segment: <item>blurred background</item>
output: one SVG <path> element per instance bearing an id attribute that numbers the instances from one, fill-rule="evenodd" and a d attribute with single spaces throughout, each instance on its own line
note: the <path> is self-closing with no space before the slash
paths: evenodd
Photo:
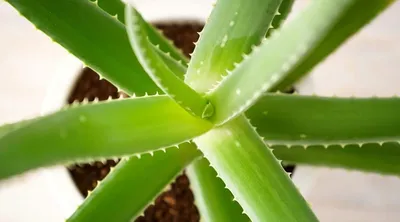
<path id="1" fill-rule="evenodd" d="M 11 122 L 40 115 L 42 103 L 51 84 L 59 73 L 71 72 L 80 65 L 79 61 L 35 28 L 4 1 L 0 1 L 0 124 Z M 306 79 L 300 86 L 300 92 L 305 94 L 316 93 L 320 95 L 331 95 L 335 94 L 345 96 L 352 94 L 359 96 L 369 96 L 376 94 L 383 96 L 391 96 L 399 93 L 400 67 L 400 28 L 397 24 L 400 20 L 400 2 L 397 2 L 376 20 L 353 38 L 325 62 L 316 68 L 310 78 Z M 311 177 L 315 179 L 305 181 L 309 186 L 300 189 L 316 212 L 321 221 L 386 221 L 391 222 L 400 221 L 400 180 L 396 177 L 384 176 L 334 169 L 302 167 L 298 177 Z M 6 189 L 0 185 L 0 197 L 7 195 L 17 200 L 11 203 L 0 202 L 0 215 L 5 212 L 3 206 L 15 205 L 19 212 L 37 210 L 35 211 L 47 210 L 40 208 L 40 194 L 34 192 L 41 185 L 35 182 L 34 178 L 28 178 L 25 184 L 19 184 Z M 165 0 L 162 6 L 158 5 L 155 13 L 168 13 L 168 7 L 174 7 Z M 197 3 L 205 8 L 199 8 L 197 17 L 202 18 L 211 7 L 204 3 Z M 292 18 L 309 0 L 297 0 Z M 153 5 L 149 5 L 150 0 L 142 4 L 143 9 L 148 11 Z M 190 4 L 176 4 L 180 7 L 191 7 Z M 300 182 L 303 178 L 297 178 Z"/>

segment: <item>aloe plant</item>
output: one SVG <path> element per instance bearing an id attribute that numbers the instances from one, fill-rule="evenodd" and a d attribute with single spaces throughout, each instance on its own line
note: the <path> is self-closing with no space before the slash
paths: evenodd
<path id="1" fill-rule="evenodd" d="M 354 34 L 392 4 L 395 0 L 370 0 L 367 5 L 364 0 L 314 0 L 291 21 L 285 22 L 294 0 L 218 0 L 202 32 L 190 61 L 152 26 L 144 20 L 135 8 L 118 0 L 98 0 L 94 2 L 87 0 L 6 0 L 39 29 L 130 97 L 117 100 L 76 104 L 48 115 L 0 127 L 0 179 L 4 180 L 27 171 L 56 164 L 65 164 L 117 158 L 123 159 L 85 200 L 68 221 L 129 221 L 141 214 L 178 174 L 186 168 L 195 196 L 195 200 L 204 221 L 317 221 L 316 217 L 282 167 L 281 162 L 286 162 L 347 168 L 357 170 L 399 175 L 400 98 L 335 98 L 281 94 L 278 92 L 293 85 Z"/>

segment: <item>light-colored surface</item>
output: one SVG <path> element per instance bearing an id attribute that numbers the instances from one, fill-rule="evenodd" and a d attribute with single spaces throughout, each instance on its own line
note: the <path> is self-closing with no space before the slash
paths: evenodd
<path id="1" fill-rule="evenodd" d="M 312 75 L 299 85 L 300 94 L 314 94 L 328 96 L 334 95 L 347 97 L 352 95 L 360 97 L 376 96 L 392 96 L 400 93 L 399 83 L 400 77 L 398 71 L 400 67 L 400 44 L 396 43 L 400 36 L 400 27 L 394 23 L 400 21 L 400 2 L 396 2 L 391 8 L 370 24 L 328 58 L 326 62 L 315 68 Z M 320 220 L 326 222 L 374 222 L 378 221 L 387 222 L 400 221 L 400 178 L 392 176 L 387 176 L 335 169 L 305 167 L 298 167 L 298 171 L 294 176 L 296 180 L 301 180 L 303 186 L 301 190 L 306 196 Z M 297 9 L 304 7 L 308 1 L 297 1 Z"/>
<path id="2" fill-rule="evenodd" d="M 216 0 L 123 0 L 123 1 L 135 6 L 142 14 L 145 19 L 153 21 L 164 20 L 179 20 L 182 18 L 191 18 L 191 20 L 206 20 L 208 16 L 210 11 L 211 11 Z"/>
<path id="3" fill-rule="evenodd" d="M 12 122 L 37 116 L 43 111 L 47 113 L 57 109 L 65 103 L 66 92 L 72 83 L 72 78 L 79 68 L 80 62 L 59 46 L 52 42 L 42 33 L 38 31 L 28 22 L 18 15 L 8 4 L 0 2 L 0 29 L 2 33 L 0 37 L 0 73 L 1 77 L 0 88 L 0 123 Z M 82 198 L 75 187 L 71 185 L 69 175 L 63 166 L 33 171 L 25 174 L 0 183 L 0 221 L 11 222 L 36 221 L 64 221 L 67 215 L 75 209 Z M 42 104 L 45 97 L 48 102 L 42 110 Z M 56 75 L 64 77 L 59 80 Z M 53 84 L 56 88 L 48 87 Z M 57 86 L 52 83 L 58 82 Z"/>
<path id="4" fill-rule="evenodd" d="M 399 87 L 397 83 L 399 79 L 399 75 L 398 71 L 400 67 L 399 59 L 400 57 L 400 45 L 397 40 L 400 39 L 400 28 L 397 22 L 400 21 L 400 2 L 396 1 L 391 7 L 358 33 L 357 32 L 356 36 L 348 41 L 332 55 L 328 57 L 327 61 L 313 70 L 312 78 L 308 78 L 307 85 L 301 93 L 307 94 L 316 93 L 320 95 L 356 96 L 361 97 L 377 95 L 380 96 L 392 96 L 400 93 Z M 297 1 L 298 8 L 304 7 L 309 0 Z"/>
<path id="5" fill-rule="evenodd" d="M 52 78 L 55 74 L 55 70 L 67 72 L 64 68 L 69 66 L 72 72 L 76 67 L 77 61 L 60 47 L 52 42 L 43 34 L 35 30 L 33 26 L 22 18 L 7 4 L 0 1 L 0 102 L 0 123 L 10 122 L 39 115 L 42 102 Z M 355 92 L 359 96 L 365 96 L 377 91 L 381 95 L 391 95 L 399 91 L 396 76 L 400 66 L 400 45 L 396 43 L 400 33 L 397 23 L 399 19 L 400 4 L 398 1 L 392 8 L 335 54 L 329 58 L 329 62 L 323 64 L 316 69 L 312 78 L 304 82 L 305 87 L 303 93 L 310 93 L 315 92 L 321 95 L 329 95 L 333 92 L 345 96 Z M 312 171 L 315 176 L 311 178 L 309 169 L 305 167 L 302 174 L 304 184 L 311 184 L 304 187 L 307 197 L 320 219 L 325 222 L 344 221 L 381 221 L 386 222 L 399 221 L 400 202 L 399 179 L 395 177 L 383 177 L 372 174 L 366 174 L 321 168 Z M 63 221 L 59 214 L 54 213 L 60 210 L 60 202 L 54 201 L 53 196 L 43 188 L 45 184 L 42 173 L 34 176 L 25 175 L 21 181 L 8 181 L 8 185 L 13 182 L 13 187 L 0 185 L 0 221 L 14 222 L 29 221 L 34 217 L 36 221 Z M 156 19 L 175 14 L 167 9 L 181 4 L 166 4 L 167 0 L 144 0 L 152 4 L 151 8 L 142 2 L 138 4 L 139 10 L 145 12 L 143 17 L 148 18 L 153 16 L 147 11 L 155 9 L 154 13 Z M 206 11 L 211 9 L 211 4 L 188 3 L 190 0 L 178 0 L 189 8 L 187 15 L 193 14 L 195 18 L 206 18 Z M 295 11 L 303 6 L 308 0 L 298 0 Z M 23 215 L 30 220 L 21 220 Z"/>

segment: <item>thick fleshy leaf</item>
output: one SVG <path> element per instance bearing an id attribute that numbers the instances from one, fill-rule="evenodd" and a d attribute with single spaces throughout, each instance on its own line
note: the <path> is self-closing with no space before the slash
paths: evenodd
<path id="1" fill-rule="evenodd" d="M 282 160 L 286 163 L 301 164 L 321 166 L 341 168 L 384 174 L 400 175 L 400 144 L 397 142 L 389 142 L 391 143 L 377 144 L 363 144 L 362 146 L 356 145 L 348 145 L 343 147 L 337 145 L 326 148 L 322 146 L 311 146 L 305 149 L 301 146 L 296 146 L 289 148 L 282 146 L 273 146 L 273 153 L 277 158 Z"/>
<path id="2" fill-rule="evenodd" d="M 140 215 L 148 205 L 152 203 L 155 199 L 184 168 L 188 164 L 197 158 L 200 154 L 194 144 L 185 143 L 180 145 L 178 150 L 173 147 L 166 149 L 166 152 L 160 151 L 155 152 L 154 156 L 149 154 L 143 155 L 139 158 L 135 157 L 124 158 L 106 177 L 85 200 L 84 202 L 67 221 L 71 222 L 92 221 L 104 221 L 123 222 L 130 221 Z"/>
<path id="3" fill-rule="evenodd" d="M 185 65 L 181 62 L 171 57 L 170 53 L 165 53 L 158 48 L 157 46 L 153 46 L 154 49 L 162 59 L 163 61 L 168 67 L 179 79 L 184 80 L 184 75 L 186 71 L 187 67 L 187 64 Z"/>
<path id="4" fill-rule="evenodd" d="M 310 2 L 308 7 L 289 23 L 283 26 L 281 30 L 274 32 L 273 36 L 264 42 L 246 59 L 226 78 L 216 88 L 209 96 L 211 102 L 216 108 L 215 114 L 211 120 L 218 124 L 222 124 L 240 114 L 252 105 L 267 91 L 275 91 L 279 89 L 284 89 L 294 83 L 339 46 L 353 34 L 391 4 L 394 0 L 370 0 L 366 5 L 364 0 L 319 0 Z"/>
<path id="5" fill-rule="evenodd" d="M 154 44 L 159 46 L 159 49 L 163 52 L 168 53 L 172 58 L 176 60 L 183 65 L 187 66 L 187 64 L 189 61 L 188 59 L 183 53 L 180 49 L 176 48 L 172 41 L 168 39 L 158 30 L 150 24 L 149 23 L 145 23 L 147 27 L 147 31 L 149 40 Z M 183 76 L 181 76 L 182 78 L 183 80 Z"/>
<path id="6" fill-rule="evenodd" d="M 282 0 L 282 2 L 280 6 L 279 7 L 278 13 L 274 18 L 272 22 L 272 28 L 269 29 L 266 36 L 268 38 L 272 33 L 273 32 L 280 28 L 287 18 L 292 10 L 293 4 L 294 4 L 294 0 Z"/>
<path id="7" fill-rule="evenodd" d="M 207 105 L 209 104 L 207 100 L 187 85 L 177 76 L 173 73 L 154 49 L 147 36 L 146 25 L 142 17 L 134 8 L 127 6 L 125 13 L 126 17 L 127 29 L 132 48 L 138 58 L 139 61 L 145 70 L 156 84 L 167 94 L 185 109 L 194 115 L 200 116 L 201 118 Z"/>
<path id="8" fill-rule="evenodd" d="M 34 120 L 25 120 L 18 122 L 14 123 L 10 123 L 0 126 L 0 138 L 5 135 L 13 131 L 26 125 L 32 121 Z"/>
<path id="9" fill-rule="evenodd" d="M 243 54 L 248 54 L 251 50 L 252 46 L 259 44 L 262 39 L 265 35 L 275 15 L 282 0 L 218 0 L 201 34 L 191 59 L 185 81 L 197 91 L 203 93 L 208 91 L 227 74 L 227 70 L 234 69 L 234 64 L 240 62 L 243 58 Z"/>
<path id="10" fill-rule="evenodd" d="M 158 45 L 162 51 L 170 53 L 170 56 L 175 59 L 182 62 L 182 64 L 186 64 L 187 59 L 180 50 L 177 49 L 170 40 L 166 39 L 152 24 L 146 23 L 146 27 L 148 34 L 149 39 L 154 43 Z M 98 4 L 97 5 L 109 14 L 113 16 L 117 16 L 119 21 L 125 24 L 125 3 L 121 0 L 89 0 Z M 128 3 L 129 5 L 129 0 Z"/>
<path id="11" fill-rule="evenodd" d="M 221 179 L 217 177 L 217 174 L 205 157 L 195 161 L 187 168 L 186 172 L 190 180 L 190 187 L 194 194 L 196 206 L 198 207 L 200 213 L 201 221 L 236 222 L 244 221 L 248 222 L 249 218 L 243 213 L 243 210 L 239 204 L 235 202 L 233 197 L 229 190 L 225 186 L 225 185 Z"/>
<path id="12" fill-rule="evenodd" d="M 107 10 L 103 11 L 100 7 L 88 0 L 72 0 L 64 1 L 42 0 L 5 0 L 9 3 L 38 28 L 78 58 L 88 66 L 115 85 L 121 90 L 129 94 L 143 95 L 147 93 L 153 94 L 160 91 L 142 68 L 131 48 L 125 28 L 124 24 L 113 17 L 106 12 L 112 13 L 122 5 L 114 6 L 119 1 L 109 0 L 102 0 L 98 3 Z M 177 59 L 184 59 L 184 57 L 164 38 L 151 25 L 147 24 L 152 43 L 159 44 L 161 49 L 169 53 Z"/>
<path id="13" fill-rule="evenodd" d="M 92 4 L 97 4 L 98 6 L 109 14 L 113 16 L 115 16 L 122 22 L 124 22 L 124 9 L 125 5 L 123 1 L 119 0 L 89 0 L 94 3 Z"/>
<path id="14" fill-rule="evenodd" d="M 206 121 L 192 116 L 176 104 L 173 100 L 166 96 L 150 96 L 152 97 L 136 98 L 92 104 L 69 109 L 46 116 L 23 127 L 9 133 L 0 138 L 0 179 L 14 175 L 38 167 L 67 162 L 93 159 L 117 157 L 148 152 L 168 147 L 193 138 L 209 130 L 212 126 Z"/>
<path id="15" fill-rule="evenodd" d="M 115 18 L 109 15 L 95 4 L 87 0 L 72 0 L 64 1 L 42 0 L 6 0 L 39 29 L 70 52 L 95 71 L 125 92 L 129 94 L 135 93 L 142 95 L 146 93 L 153 94 L 159 90 L 143 69 L 137 60 L 135 55 L 131 49 L 124 25 Z"/>
<path id="16" fill-rule="evenodd" d="M 258 103 L 246 112 L 246 116 L 250 118 L 252 123 L 257 129 L 258 133 L 264 138 L 268 145 L 301 145 L 306 146 L 310 145 L 353 144 L 360 144 L 370 142 L 374 142 L 379 143 L 383 142 L 400 141 L 400 98 L 396 97 L 388 98 L 338 98 L 307 96 L 276 94 L 266 94 Z"/>
<path id="17" fill-rule="evenodd" d="M 305 221 L 309 222 L 317 220 L 310 208 L 270 150 L 263 142 L 245 118 L 241 116 L 222 126 L 215 128 L 203 135 L 195 139 L 195 142 L 221 178 L 252 221 Z"/>

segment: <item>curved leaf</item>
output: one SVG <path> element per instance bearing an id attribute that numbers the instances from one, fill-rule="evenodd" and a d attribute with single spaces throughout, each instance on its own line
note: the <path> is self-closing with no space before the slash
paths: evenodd
<path id="1" fill-rule="evenodd" d="M 241 116 L 220 127 L 215 128 L 194 140 L 200 149 L 237 200 L 252 221 L 306 221 L 308 222 L 317 221 L 315 216 L 307 204 L 282 167 L 275 158 L 270 150 L 263 142 L 244 118 Z"/>
<path id="2" fill-rule="evenodd" d="M 191 59 L 189 65 L 185 81 L 197 91 L 203 93 L 208 92 L 223 76 L 227 74 L 227 70 L 232 70 L 235 64 L 242 60 L 244 54 L 248 54 L 253 46 L 259 44 L 261 40 L 265 35 L 275 15 L 282 0 L 218 0 L 201 34 Z"/>
<path id="3" fill-rule="evenodd" d="M 139 61 L 152 79 L 159 87 L 185 109 L 195 115 L 202 117 L 204 110 L 208 103 L 208 101 L 187 85 L 173 73 L 158 55 L 154 49 L 152 44 L 149 42 L 145 28 L 144 20 L 134 8 L 127 6 L 125 13 L 126 14 L 127 30 L 131 44 L 133 50 L 138 57 Z"/>
<path id="4" fill-rule="evenodd" d="M 153 201 L 184 168 L 188 164 L 201 154 L 194 145 L 189 143 L 179 144 L 179 149 L 173 148 L 168 148 L 165 153 L 161 151 L 155 152 L 154 155 L 143 155 L 139 158 L 135 157 L 130 157 L 122 160 L 117 165 L 84 201 L 84 202 L 67 221 L 71 222 L 90 221 L 104 221 L 123 222 L 130 221 L 140 215 L 146 207 Z"/>
<path id="5" fill-rule="evenodd" d="M 312 165 L 343 168 L 362 171 L 379 173 L 380 174 L 387 174 L 400 175 L 400 144 L 397 142 L 389 142 L 391 143 L 377 144 L 363 144 L 362 146 L 356 145 L 348 145 L 343 147 L 336 145 L 326 148 L 322 146 L 311 146 L 305 149 L 301 146 L 296 146 L 289 148 L 282 146 L 273 146 L 273 152 L 276 157 L 287 163 Z"/>
<path id="6" fill-rule="evenodd" d="M 249 221 L 249 219 L 246 215 L 242 213 L 242 208 L 234 199 L 231 193 L 225 186 L 222 180 L 216 176 L 218 175 L 205 158 L 201 158 L 189 165 L 186 172 L 190 180 L 190 187 L 194 194 L 196 206 L 198 207 L 201 217 L 200 215 L 202 221 L 231 222 Z"/>
<path id="7" fill-rule="evenodd" d="M 116 16 L 118 19 L 119 20 L 124 23 L 124 9 L 125 3 L 120 0 L 89 0 L 95 4 L 99 5 L 98 6 L 109 14 L 113 16 Z"/>
<path id="8" fill-rule="evenodd" d="M 182 64 L 186 64 L 188 62 L 186 58 L 181 51 L 176 48 L 171 41 L 164 37 L 152 24 L 146 23 L 146 29 L 148 33 L 148 36 L 151 42 L 160 46 L 160 49 L 164 52 L 169 52 L 172 58 L 182 62 Z M 125 24 L 125 3 L 120 0 L 89 0 L 95 3 L 101 8 L 109 14 L 117 17 L 119 21 Z"/>
<path id="9" fill-rule="evenodd" d="M 136 98 L 86 105 L 58 112 L 41 118 L 24 127 L 13 131 L 0 138 L 0 179 L 14 175 L 34 168 L 72 161 L 105 158 L 150 152 L 159 149 L 168 147 L 191 139 L 209 130 L 212 126 L 206 121 L 194 117 L 181 108 L 167 96 L 150 96 L 152 97 Z"/>
<path id="10" fill-rule="evenodd" d="M 222 124 L 245 111 L 261 97 L 264 92 L 270 92 L 290 86 L 309 71 L 351 36 L 383 10 L 389 6 L 395 0 L 371 0 L 366 5 L 364 0 L 320 0 L 310 2 L 309 6 L 293 20 L 278 31 L 269 39 L 264 42 L 226 78 L 221 83 L 209 96 L 210 101 L 216 108 L 215 115 L 210 119 L 217 124 Z"/>
<path id="11" fill-rule="evenodd" d="M 88 66 L 129 95 L 135 94 L 142 95 L 146 93 L 153 94 L 159 90 L 140 65 L 130 46 L 124 24 L 119 21 L 107 13 L 119 12 L 121 4 L 118 0 L 100 0 L 99 4 L 105 9 L 105 11 L 95 4 L 87 0 L 67 0 L 63 1 L 43 0 L 5 0 L 9 3 L 40 30 L 62 46 Z M 159 44 L 161 49 L 166 52 L 171 52 L 172 57 L 185 61 L 185 57 L 155 29 L 151 25 L 147 24 L 149 36 L 153 43 Z"/>
<path id="12" fill-rule="evenodd" d="M 269 29 L 267 33 L 266 38 L 268 38 L 272 33 L 280 28 L 286 20 L 292 10 L 293 4 L 294 4 L 294 0 L 282 0 L 282 2 L 279 7 L 278 13 L 274 18 L 272 22 L 272 28 Z"/>
<path id="13" fill-rule="evenodd" d="M 258 133 L 263 136 L 266 142 L 271 145 L 301 145 L 306 146 L 310 145 L 353 144 L 359 144 L 371 142 L 379 143 L 383 142 L 400 141 L 400 98 L 395 97 L 391 98 L 337 98 L 276 94 L 267 94 L 245 114 L 250 118 Z"/>
<path id="14" fill-rule="evenodd" d="M 135 55 L 131 49 L 124 25 L 101 9 L 95 4 L 87 0 L 70 0 L 64 1 L 42 0 L 6 0 L 39 29 L 70 52 L 95 71 L 125 92 L 129 94 L 138 94 L 142 95 L 146 93 L 155 94 L 159 89 L 148 76 L 137 60 Z"/>

